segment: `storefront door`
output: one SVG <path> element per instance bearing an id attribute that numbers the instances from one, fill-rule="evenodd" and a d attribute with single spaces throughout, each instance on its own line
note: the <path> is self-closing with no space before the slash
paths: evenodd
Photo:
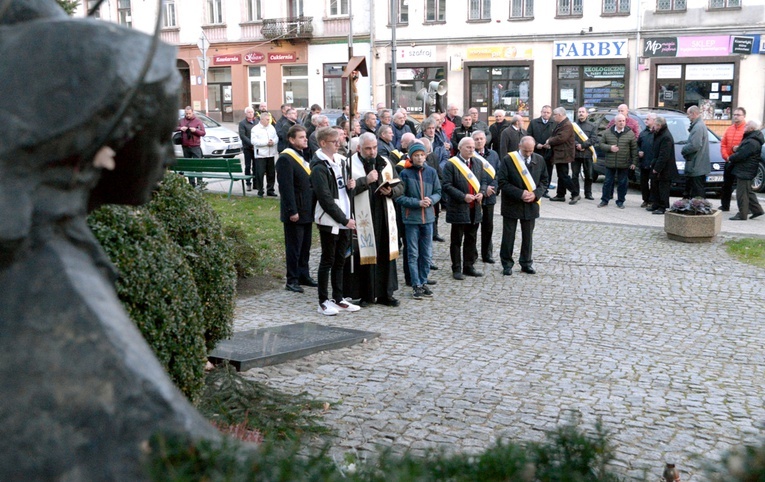
<path id="1" fill-rule="evenodd" d="M 232 89 L 232 83 L 214 83 L 208 85 L 208 110 L 213 118 L 220 116 L 220 119 L 225 122 L 233 122 Z"/>
<path id="2" fill-rule="evenodd" d="M 469 108 L 475 107 L 479 112 L 479 119 L 485 122 L 488 122 L 489 110 L 489 85 L 487 81 L 482 82 L 478 81 L 476 82 L 471 82 L 470 87 L 470 103 L 468 107 Z"/>
<path id="3" fill-rule="evenodd" d="M 657 97 L 655 105 L 662 108 L 671 109 L 682 110 L 680 103 L 681 99 L 680 92 L 680 81 L 662 81 L 658 84 Z"/>
<path id="4" fill-rule="evenodd" d="M 576 117 L 576 112 L 581 103 L 581 95 L 580 90 L 581 82 L 578 80 L 559 80 L 558 87 L 559 91 L 558 94 L 560 102 L 559 105 L 566 109 L 568 117 L 573 121 Z"/>

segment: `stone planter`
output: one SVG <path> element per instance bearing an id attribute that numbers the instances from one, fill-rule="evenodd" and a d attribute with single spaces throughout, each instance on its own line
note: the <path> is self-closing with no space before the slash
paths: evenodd
<path id="1" fill-rule="evenodd" d="M 689 243 L 711 242 L 721 230 L 722 220 L 722 211 L 717 210 L 711 215 L 687 215 L 675 213 L 667 211 L 664 218 L 665 224 L 664 228 L 669 239 Z"/>

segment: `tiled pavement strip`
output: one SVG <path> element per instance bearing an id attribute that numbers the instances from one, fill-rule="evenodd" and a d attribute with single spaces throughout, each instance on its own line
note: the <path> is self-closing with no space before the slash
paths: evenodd
<path id="1" fill-rule="evenodd" d="M 738 262 L 725 252 L 724 241 L 743 235 L 765 236 L 765 220 L 734 223 L 724 218 L 722 234 L 711 244 L 686 244 L 670 241 L 659 227 L 663 219 L 638 208 L 640 197 L 631 189 L 625 210 L 594 208 L 598 201 L 582 201 L 576 206 L 545 201 L 535 233 L 535 276 L 520 273 L 517 264 L 512 277 L 502 277 L 500 265 L 477 265 L 486 275 L 457 282 L 450 277 L 448 243 L 435 243 L 434 260 L 441 270 L 433 272 L 435 298 L 431 301 L 412 301 L 399 264 L 400 308 L 377 306 L 329 318 L 318 314 L 315 288 L 299 295 L 279 289 L 237 301 L 235 329 L 241 330 L 307 321 L 380 332 L 382 337 L 350 348 L 326 352 L 281 365 L 250 370 L 246 375 L 289 393 L 308 392 L 311 396 L 332 403 L 324 421 L 339 432 L 333 448 L 336 454 L 355 451 L 362 456 L 379 445 L 417 450 L 433 446 L 476 453 L 500 437 L 540 441 L 546 431 L 576 418 L 586 428 L 601 418 L 616 448 L 615 469 L 635 480 L 657 480 L 666 458 L 676 461 L 684 480 L 703 480 L 702 465 L 733 445 L 759 441 L 765 419 L 765 354 L 765 270 Z M 496 213 L 493 251 L 498 259 L 502 218 Z M 312 263 L 314 273 L 319 250 L 315 246 Z M 441 231 L 448 236 L 448 226 L 442 222 Z"/>

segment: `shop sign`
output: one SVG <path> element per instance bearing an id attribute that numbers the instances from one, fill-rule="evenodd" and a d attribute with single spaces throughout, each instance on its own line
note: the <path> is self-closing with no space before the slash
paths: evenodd
<path id="1" fill-rule="evenodd" d="M 755 37 L 740 37 L 734 36 L 731 40 L 731 53 L 736 54 L 742 54 L 747 55 L 751 54 L 754 46 Z"/>
<path id="2" fill-rule="evenodd" d="M 611 40 L 585 41 L 555 41 L 553 47 L 554 51 L 552 56 L 556 59 L 595 59 L 624 58 L 628 57 L 627 39 L 613 39 Z"/>
<path id="3" fill-rule="evenodd" d="M 682 79 L 682 65 L 657 65 L 657 79 Z"/>
<path id="4" fill-rule="evenodd" d="M 398 60 L 403 62 L 418 61 L 436 61 L 436 48 L 432 46 L 426 46 L 424 47 L 401 47 L 397 48 L 397 56 Z"/>
<path id="5" fill-rule="evenodd" d="M 522 51 L 521 48 L 515 46 L 499 47 L 471 47 L 467 48 L 466 56 L 467 60 L 510 60 L 518 58 L 522 58 L 527 59 L 532 58 L 533 54 L 532 48 L 528 48 Z"/>
<path id="6" fill-rule="evenodd" d="M 213 65 L 232 65 L 241 64 L 243 58 L 238 53 L 234 55 L 218 55 L 213 57 Z"/>
<path id="7" fill-rule="evenodd" d="M 685 80 L 733 80 L 734 74 L 734 64 L 687 64 L 685 68 Z"/>
<path id="8" fill-rule="evenodd" d="M 707 36 L 705 37 L 679 37 L 678 42 L 677 57 L 721 56 L 725 56 L 729 54 L 730 42 L 730 36 Z"/>
<path id="9" fill-rule="evenodd" d="M 249 63 L 259 63 L 266 59 L 266 55 L 261 52 L 256 51 L 252 51 L 244 55 L 244 60 Z"/>
<path id="10" fill-rule="evenodd" d="M 677 37 L 663 37 L 661 38 L 653 38 L 645 39 L 643 43 L 643 57 L 675 57 L 677 54 Z"/>
<path id="11" fill-rule="evenodd" d="M 281 63 L 296 62 L 296 52 L 277 52 L 273 53 L 268 53 L 268 63 Z"/>
<path id="12" fill-rule="evenodd" d="M 585 79 L 589 79 L 624 78 L 626 69 L 625 65 L 606 65 L 602 66 L 583 66 L 583 74 Z"/>

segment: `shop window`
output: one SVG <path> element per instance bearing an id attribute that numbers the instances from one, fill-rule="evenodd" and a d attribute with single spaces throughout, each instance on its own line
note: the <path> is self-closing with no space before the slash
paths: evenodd
<path id="1" fill-rule="evenodd" d="M 603 0 L 603 9 L 602 13 L 608 15 L 629 15 L 630 11 L 630 0 Z"/>
<path id="2" fill-rule="evenodd" d="M 583 0 L 558 0 L 557 11 L 557 17 L 583 17 Z"/>
<path id="3" fill-rule="evenodd" d="M 307 65 L 292 65 L 288 66 L 284 65 L 282 69 L 283 99 L 283 103 L 292 105 L 297 109 L 306 109 L 309 107 L 308 96 L 308 69 Z"/>
<path id="4" fill-rule="evenodd" d="M 175 4 L 175 0 L 163 0 L 163 6 L 162 10 L 163 14 L 163 28 L 173 28 L 177 26 L 176 13 Z"/>
<path id="5" fill-rule="evenodd" d="M 323 68 L 324 94 L 324 107 L 330 109 L 342 109 L 344 96 L 344 85 L 342 77 L 341 77 L 346 64 L 324 64 Z"/>
<path id="6" fill-rule="evenodd" d="M 506 110 L 508 116 L 518 114 L 525 116 L 529 116 L 529 105 L 531 94 L 530 66 L 507 66 L 473 67 L 469 68 L 470 94 L 470 107 L 475 107 L 479 109 L 479 115 L 491 113 L 498 109 Z"/>
<path id="7" fill-rule="evenodd" d="M 735 64 L 669 64 L 656 66 L 656 95 L 655 99 L 657 107 L 677 109 L 685 111 L 688 107 L 696 105 L 700 108 L 705 119 L 730 119 L 733 108 L 735 81 Z"/>
<path id="8" fill-rule="evenodd" d="M 709 9 L 719 9 L 740 8 L 741 6 L 741 0 L 709 0 Z"/>
<path id="9" fill-rule="evenodd" d="M 409 0 L 395 0 L 397 3 L 397 24 L 408 24 L 409 17 L 408 14 L 408 8 Z M 389 7 L 389 19 L 392 19 L 392 10 Z M 392 20 L 388 23 L 393 24 Z"/>
<path id="10" fill-rule="evenodd" d="M 119 24 L 128 27 L 132 27 L 131 0 L 118 0 L 118 16 Z"/>
<path id="11" fill-rule="evenodd" d="M 445 22 L 446 0 L 426 0 L 425 17 L 425 22 L 431 23 L 438 22 Z"/>
<path id="12" fill-rule="evenodd" d="M 250 105 L 257 110 L 260 103 L 265 102 L 266 98 L 266 94 L 265 89 L 266 85 L 265 78 L 265 67 L 261 66 L 250 66 L 248 69 L 249 82 L 250 96 L 249 94 L 250 101 Z"/>
<path id="13" fill-rule="evenodd" d="M 302 17 L 304 14 L 303 4 L 303 0 L 289 0 L 288 7 L 289 17 Z"/>
<path id="14" fill-rule="evenodd" d="M 330 0 L 329 12 L 329 16 L 349 16 L 349 0 Z"/>
<path id="15" fill-rule="evenodd" d="M 510 19 L 532 19 L 534 16 L 534 4 L 533 0 L 511 0 L 510 5 Z"/>
<path id="16" fill-rule="evenodd" d="M 473 21 L 480 20 L 491 20 L 491 4 L 490 0 L 469 0 L 469 14 L 468 19 Z"/>
<path id="17" fill-rule="evenodd" d="M 247 16 L 247 22 L 255 22 L 263 20 L 262 11 L 261 0 L 246 0 Z"/>
<path id="18" fill-rule="evenodd" d="M 430 83 L 440 81 L 446 79 L 446 70 L 445 66 L 437 66 L 433 67 L 407 68 L 398 68 L 396 71 L 396 78 L 399 83 L 397 105 L 405 108 L 409 113 L 423 114 L 423 102 L 417 99 L 417 94 L 422 88 L 427 89 Z M 446 99 L 444 99 L 444 105 L 446 105 Z"/>
<path id="19" fill-rule="evenodd" d="M 207 24 L 213 25 L 218 24 L 223 24 L 222 0 L 206 0 L 207 17 L 206 15 Z"/>
<path id="20" fill-rule="evenodd" d="M 657 11 L 662 12 L 686 11 L 686 0 L 657 0 Z"/>

